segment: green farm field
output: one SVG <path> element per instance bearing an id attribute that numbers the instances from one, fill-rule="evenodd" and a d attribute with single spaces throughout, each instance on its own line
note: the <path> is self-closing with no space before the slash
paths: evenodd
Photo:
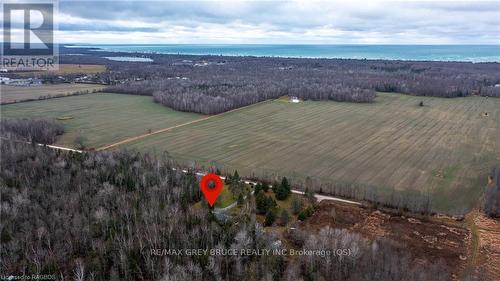
<path id="1" fill-rule="evenodd" d="M 133 150 L 162 152 L 166 150 L 179 161 L 189 164 L 196 162 L 203 165 L 215 164 L 230 169 L 237 169 L 243 175 L 267 176 L 277 174 L 303 181 L 307 176 L 319 181 L 389 190 L 413 190 L 432 193 L 432 204 L 436 209 L 445 211 L 471 208 L 477 203 L 492 166 L 500 161 L 500 99 L 477 97 L 448 99 L 380 93 L 375 103 L 371 104 L 308 101 L 294 104 L 281 100 L 270 101 L 210 118 L 200 122 L 128 143 L 122 146 Z M 421 100 L 425 106 L 418 105 Z"/>
<path id="2" fill-rule="evenodd" d="M 87 92 L 92 93 L 92 92 L 101 90 L 106 86 L 94 84 L 87 84 L 79 83 L 81 84 L 71 83 L 65 83 L 63 84 L 45 85 L 30 87 L 13 86 L 5 85 L 0 85 L 0 103 L 4 104 L 11 103 L 19 102 L 29 100 L 38 99 L 41 97 L 52 97 L 60 95 L 71 95 L 78 92 Z"/>
<path id="3" fill-rule="evenodd" d="M 205 117 L 202 115 L 191 113 L 178 112 L 153 102 L 152 97 L 104 93 L 97 93 L 90 95 L 73 96 L 46 100 L 4 105 L 0 106 L 2 118 L 42 117 L 60 119 L 65 127 L 65 133 L 59 137 L 56 144 L 68 147 L 76 147 L 75 140 L 80 134 L 83 138 L 86 149 L 95 148 L 135 136 L 181 124 Z"/>
<path id="4" fill-rule="evenodd" d="M 175 111 L 153 102 L 152 97 L 103 93 L 75 96 L 0 106 L 2 118 L 17 117 L 44 117 L 60 119 L 66 131 L 57 141 L 58 146 L 75 147 L 76 136 L 82 136 L 87 149 L 102 147 L 128 140 L 118 147 L 157 153 L 167 152 L 183 164 L 216 165 L 231 172 L 237 168 L 241 175 L 269 178 L 277 175 L 290 177 L 293 183 L 302 183 L 309 175 L 314 181 L 374 189 L 428 192 L 432 195 L 432 204 L 436 209 L 445 211 L 470 209 L 477 203 L 491 168 L 500 161 L 500 99 L 477 97 L 447 99 L 380 93 L 374 104 L 345 103 L 325 101 L 319 102 L 308 101 L 294 104 L 284 99 L 269 101 L 208 118 L 202 115 Z M 143 135 L 165 128 L 170 130 L 152 135 Z M 423 107 L 417 106 L 421 100 L 425 103 Z M 138 140 L 128 139 L 142 135 Z"/>

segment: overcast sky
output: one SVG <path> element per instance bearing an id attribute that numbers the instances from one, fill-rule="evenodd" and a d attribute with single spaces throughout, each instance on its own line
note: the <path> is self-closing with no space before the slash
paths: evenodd
<path id="1" fill-rule="evenodd" d="M 320 44 L 500 44 L 500 1 L 398 1 L 394 2 L 384 1 L 253 1 L 249 2 L 225 1 L 204 1 L 198 2 L 174 1 L 79 1 L 59 0 L 59 13 L 56 16 L 59 27 L 56 38 L 59 42 L 70 43 L 186 43 L 215 44 L 219 43 Z"/>

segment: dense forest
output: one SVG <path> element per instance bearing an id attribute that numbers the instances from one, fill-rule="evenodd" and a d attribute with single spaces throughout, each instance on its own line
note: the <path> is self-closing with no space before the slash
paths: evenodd
<path id="1" fill-rule="evenodd" d="M 40 147 L 34 147 L 20 143 L 2 142 L 1 148 L 3 165 L 1 173 L 2 212 L 1 247 L 1 272 L 24 274 L 57 274 L 57 280 L 171 280 L 216 280 L 222 279 L 236 280 L 247 270 L 252 269 L 256 279 L 280 274 L 282 258 L 269 256 L 266 261 L 255 261 L 224 257 L 155 256 L 150 253 L 152 249 L 236 248 L 250 243 L 249 247 L 269 248 L 275 239 L 264 233 L 246 212 L 236 218 L 238 225 L 228 222 L 218 222 L 205 205 L 202 209 L 193 208 L 193 204 L 201 199 L 195 175 L 172 171 L 169 160 L 124 152 L 76 154 L 60 152 Z"/>
<path id="2" fill-rule="evenodd" d="M 375 97 L 375 91 L 394 92 L 423 96 L 448 97 L 460 97 L 477 95 L 500 97 L 500 63 L 494 63 L 370 60 L 340 59 L 309 59 L 297 58 L 208 56 L 98 52 L 82 49 L 70 51 L 84 54 L 79 56 L 62 56 L 61 61 L 65 63 L 102 63 L 107 65 L 107 71 L 98 75 L 99 80 L 111 85 L 107 90 L 114 92 L 154 96 L 156 101 L 178 110 L 211 114 L 218 113 L 268 99 L 285 95 L 314 100 L 329 100 L 355 102 L 372 102 Z M 119 62 L 103 59 L 104 56 L 124 56 L 150 57 L 155 62 Z"/>
<path id="3" fill-rule="evenodd" d="M 245 69 L 240 72 L 224 73 L 200 73 L 196 71 L 201 67 L 195 67 L 191 74 L 181 74 L 186 76 L 179 76 L 138 81 L 127 82 L 109 87 L 107 91 L 122 93 L 148 95 L 153 95 L 156 101 L 177 110 L 210 114 L 215 114 L 262 101 L 287 95 L 297 97 L 301 99 L 320 100 L 330 100 L 352 102 L 372 102 L 376 96 L 374 91 L 370 89 L 365 89 L 346 83 L 342 83 L 323 74 L 317 75 L 304 71 L 285 74 L 271 71 L 269 72 L 253 70 L 254 74 Z"/>
<path id="4" fill-rule="evenodd" d="M 50 144 L 55 142 L 57 136 L 64 133 L 64 126 L 56 121 L 51 119 L 32 119 L 28 118 L 22 119 L 6 119 L 2 118 L 0 122 L 0 136 L 9 139 L 14 139 L 20 141 L 33 142 L 46 144 Z"/>
<path id="5" fill-rule="evenodd" d="M 287 83 L 288 89 L 285 88 L 283 84 L 267 80 L 250 82 L 246 81 L 240 83 L 223 79 L 218 81 L 214 78 L 209 81 L 188 81 L 162 80 L 155 83 L 158 88 L 153 92 L 154 100 L 162 104 L 177 110 L 202 113 L 207 114 L 214 114 L 224 112 L 236 108 L 275 98 L 286 95 L 295 96 L 302 99 L 343 101 L 354 102 L 372 102 L 375 96 L 375 92 L 358 88 L 347 88 L 337 84 L 331 83 L 327 80 L 306 80 L 296 79 Z M 122 92 L 118 88 L 116 92 Z M 142 84 L 151 83 L 149 82 L 143 82 Z"/>
<path id="6" fill-rule="evenodd" d="M 337 249 L 351 249 L 357 253 L 348 257 L 341 255 L 331 257 L 311 256 L 301 256 L 297 262 L 300 266 L 290 266 L 287 273 L 292 276 L 291 272 L 304 274 L 304 280 L 404 280 L 408 281 L 427 280 L 450 280 L 450 274 L 447 270 L 443 260 L 423 260 L 419 263 L 406 252 L 398 248 L 392 240 L 383 239 L 372 241 L 367 239 L 356 233 L 350 232 L 345 229 L 337 229 L 326 227 L 313 236 L 304 231 L 297 231 L 292 234 L 292 240 L 301 245 L 302 249 L 311 251 L 329 249 L 333 251 Z M 291 278 L 287 280 L 297 280 Z"/>
<path id="7" fill-rule="evenodd" d="M 338 278 L 345 280 L 387 280 L 394 277 L 398 280 L 432 280 L 437 276 L 448 279 L 450 269 L 444 264 L 427 261 L 413 262 L 413 258 L 388 240 L 370 241 L 356 234 L 334 229 L 326 228 L 316 233 L 298 229 L 289 234 L 296 250 L 348 250 L 350 255 L 316 256 L 304 255 L 295 260 L 279 254 L 255 255 L 199 255 L 155 254 L 158 249 L 216 249 L 220 251 L 265 250 L 283 250 L 281 240 L 257 221 L 255 214 L 262 211 L 262 202 L 257 198 L 238 203 L 244 205 L 237 214 L 221 219 L 204 203 L 200 204 L 201 196 L 197 178 L 193 172 L 184 173 L 175 168 L 175 163 L 165 155 L 159 158 L 124 151 L 79 153 L 67 152 L 31 145 L 26 142 L 3 140 L 0 147 L 2 166 L 0 173 L 1 212 L 0 241 L 0 271 L 17 276 L 33 274 L 63 280 L 312 280 Z M 22 119 L 2 121 L 3 131 L 24 140 L 44 141 L 49 144 L 60 132 L 60 125 L 54 121 Z M 284 177 L 280 184 L 274 183 L 272 189 L 279 201 L 290 195 L 290 185 Z M 258 184 L 255 189 L 258 198 L 270 186 Z M 238 182 L 239 177 L 236 173 L 226 181 L 234 189 L 242 186 L 238 184 L 232 186 L 232 181 Z M 273 225 L 266 216 L 265 225 Z"/>
<path id="8" fill-rule="evenodd" d="M 438 261 L 415 261 L 410 254 L 402 252 L 388 240 L 369 241 L 356 234 L 334 229 L 326 228 L 317 233 L 299 230 L 291 234 L 297 250 L 328 250 L 345 249 L 350 251 L 350 255 L 324 256 L 300 256 L 297 260 L 280 255 L 153 255 L 154 249 L 214 249 L 239 251 L 243 249 L 282 249 L 280 240 L 255 220 L 255 202 L 248 200 L 239 213 L 225 220 L 218 219 L 205 203 L 196 208 L 194 204 L 201 199 L 196 177 L 191 173 L 185 174 L 171 169 L 173 164 L 167 157 L 159 158 L 122 151 L 83 153 L 63 152 L 16 142 L 2 141 L 1 148 L 3 166 L 0 174 L 1 202 L 2 207 L 0 236 L 1 272 L 17 275 L 41 274 L 64 280 L 434 280 L 448 280 L 450 269 Z"/>

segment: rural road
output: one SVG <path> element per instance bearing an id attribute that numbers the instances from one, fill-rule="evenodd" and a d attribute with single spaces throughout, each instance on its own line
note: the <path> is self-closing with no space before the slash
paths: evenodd
<path id="1" fill-rule="evenodd" d="M 324 200 L 340 202 L 359 206 L 362 205 L 360 202 L 339 198 L 337 197 L 318 194 L 314 194 L 314 196 L 319 203 Z M 37 146 L 47 147 L 53 149 L 65 151 L 69 151 L 79 153 L 83 153 L 87 151 L 78 150 L 70 148 L 53 145 L 48 145 L 36 143 Z M 238 202 L 235 202 L 230 205 L 224 208 L 216 208 L 216 211 L 223 211 L 228 210 L 236 206 Z M 244 182 L 246 184 L 257 185 L 259 182 L 242 179 L 241 182 Z M 306 195 L 303 191 L 292 189 L 292 193 L 302 195 Z M 203 176 L 207 174 L 206 172 L 196 172 L 195 175 L 199 176 Z M 21 143 L 31 144 L 30 142 L 20 141 L 13 141 Z M 186 173 L 189 171 L 185 169 L 181 169 L 182 173 Z M 9 140 L 8 138 L 0 137 L 0 139 Z M 220 176 L 223 181 L 227 177 Z M 175 172 L 176 168 L 172 168 Z"/>
<path id="2" fill-rule="evenodd" d="M 48 145 L 39 143 L 36 143 L 37 146 L 48 147 L 54 149 L 66 151 L 70 151 L 79 153 L 83 153 L 85 151 L 64 147 L 52 145 Z M 20 143 L 31 144 L 33 144 L 30 142 L 22 141 L 12 140 L 8 138 L 2 137 L 0 137 L 0 139 L 12 141 Z"/>
<path id="3" fill-rule="evenodd" d="M 121 145 L 144 138 L 150 136 L 173 130 L 174 129 L 189 125 L 210 119 L 216 117 L 231 113 L 237 111 L 242 110 L 246 108 L 255 106 L 262 103 L 268 102 L 271 100 L 266 100 L 249 105 L 242 107 L 237 108 L 217 114 L 211 115 L 198 119 L 181 124 L 166 128 L 158 130 L 148 133 L 132 137 L 110 144 L 97 148 L 96 151 L 106 150 Z"/>
<path id="4" fill-rule="evenodd" d="M 127 143 L 144 138 L 150 136 L 165 132 L 181 127 L 203 121 L 218 115 L 212 115 L 214 116 L 210 116 L 198 119 L 188 122 L 174 126 L 155 131 L 137 136 L 131 137 L 118 142 L 103 146 L 96 149 L 96 151 L 107 150 L 123 144 Z"/>

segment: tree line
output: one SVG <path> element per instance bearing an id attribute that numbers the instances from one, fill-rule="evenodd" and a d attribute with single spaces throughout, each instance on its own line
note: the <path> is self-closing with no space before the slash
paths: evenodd
<path id="1" fill-rule="evenodd" d="M 489 178 L 490 181 L 488 185 L 484 194 L 483 209 L 487 215 L 496 218 L 500 218 L 500 166 L 496 166 L 498 167 L 493 168 L 491 174 Z"/>
<path id="2" fill-rule="evenodd" d="M 276 98 L 285 95 L 314 100 L 329 100 L 353 102 L 372 102 L 375 97 L 375 91 L 394 92 L 423 96 L 448 97 L 448 98 L 475 95 L 498 97 L 500 80 L 500 64 L 494 63 L 372 60 L 337 59 L 274 58 L 268 57 L 237 57 L 147 54 L 155 62 L 149 63 L 115 62 L 106 62 L 107 71 L 99 74 L 100 79 L 111 84 L 108 91 L 114 92 L 155 96 L 156 101 L 178 110 L 211 114 L 225 111 L 268 99 Z M 63 56 L 61 60 L 76 63 L 84 59 L 83 56 Z M 87 52 L 85 58 L 98 55 Z M 127 54 L 139 57 L 145 54 Z M 205 63 L 200 67 L 199 62 Z"/>
<path id="3" fill-rule="evenodd" d="M 274 99 L 285 95 L 292 96 L 307 100 L 330 100 L 350 102 L 372 102 L 375 97 L 375 91 L 346 86 L 324 79 L 307 79 L 299 78 L 282 81 L 270 79 L 260 79 L 253 77 L 238 80 L 224 77 L 212 77 L 198 80 L 192 79 L 171 79 L 149 80 L 114 85 L 106 90 L 113 92 L 132 94 L 152 95 L 155 101 L 176 110 L 209 114 L 216 114 L 270 99 Z"/>
<path id="4" fill-rule="evenodd" d="M 0 121 L 0 135 L 5 138 L 14 139 L 29 142 L 33 142 L 47 144 L 51 144 L 55 142 L 57 136 L 64 133 L 64 126 L 60 123 L 51 119 L 35 119 L 29 118 L 17 119 L 5 118 Z"/>
<path id="5" fill-rule="evenodd" d="M 498 84 L 497 84 L 494 86 L 483 87 L 480 92 L 481 96 L 490 97 L 495 97 L 499 98 L 500 96 L 500 85 Z"/>

